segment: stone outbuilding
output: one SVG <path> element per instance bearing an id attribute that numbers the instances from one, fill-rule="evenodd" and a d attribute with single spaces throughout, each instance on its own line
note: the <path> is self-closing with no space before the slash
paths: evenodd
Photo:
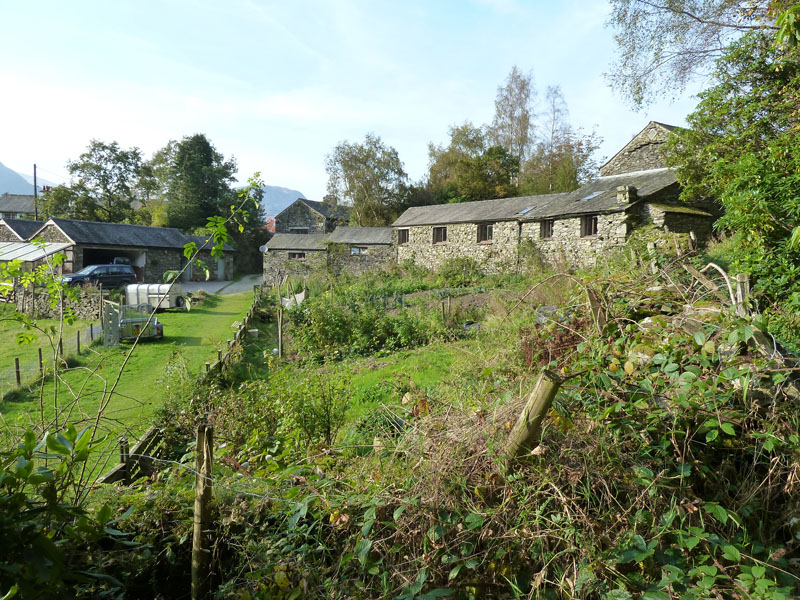
<path id="1" fill-rule="evenodd" d="M 233 259 L 234 249 L 227 243 L 223 243 L 223 256 L 218 258 L 212 257 L 211 252 L 215 242 L 207 236 L 197 235 L 186 235 L 187 241 L 191 241 L 195 243 L 198 249 L 197 258 L 206 264 L 210 272 L 210 279 L 215 280 L 232 280 L 234 268 Z M 205 273 L 192 272 L 192 266 L 190 265 L 184 278 L 185 280 L 198 279 L 205 279 Z"/>
<path id="2" fill-rule="evenodd" d="M 21 260 L 23 270 L 29 271 L 46 262 L 47 258 L 59 252 L 65 251 L 71 245 L 67 243 L 52 242 L 41 244 L 33 244 L 28 241 L 34 233 L 42 227 L 43 222 L 25 219 L 0 219 L 0 263 L 5 263 L 15 260 Z M 53 269 L 60 272 L 60 266 Z"/>
<path id="3" fill-rule="evenodd" d="M 526 241 L 544 263 L 564 267 L 594 264 L 598 257 L 624 244 L 636 227 L 651 223 L 673 233 L 692 233 L 701 243 L 711 235 L 714 216 L 702 207 L 690 206 L 679 202 L 680 186 L 673 171 L 666 166 L 663 154 L 663 145 L 673 127 L 652 121 L 601 168 L 601 176 L 572 192 L 545 195 L 409 208 L 393 223 L 398 262 L 409 260 L 420 266 L 437 270 L 447 258 L 472 257 L 485 271 L 498 272 L 515 266 Z"/>
<path id="4" fill-rule="evenodd" d="M 352 274 L 359 274 L 376 268 L 395 260 L 395 252 L 392 243 L 392 227 L 358 227 L 340 226 L 326 239 L 328 267 L 337 274 L 346 271 Z"/>
<path id="5" fill-rule="evenodd" d="M 516 265 L 520 234 L 518 215 L 537 203 L 546 204 L 561 194 L 532 196 L 414 207 L 407 209 L 393 224 L 398 263 L 402 264 L 409 260 L 420 266 L 436 270 L 446 259 L 470 257 L 489 271 L 501 271 Z"/>
<path id="6" fill-rule="evenodd" d="M 17 242 L 24 242 L 30 240 L 32 235 L 42 227 L 44 222 L 27 219 L 1 218 L 0 221 L 0 241 Z"/>
<path id="7" fill-rule="evenodd" d="M 345 225 L 349 222 L 351 207 L 339 205 L 332 205 L 322 202 L 310 200 L 303 198 L 299 198 L 275 216 L 275 233 L 294 234 L 324 234 L 331 233 L 340 225 Z"/>
<path id="8" fill-rule="evenodd" d="M 187 262 L 184 256 L 184 247 L 191 239 L 175 228 L 162 228 L 139 225 L 97 222 L 57 218 L 50 218 L 28 239 L 40 239 L 46 242 L 67 244 L 63 251 L 67 257 L 62 267 L 64 273 L 75 272 L 88 265 L 113 263 L 115 259 L 129 263 L 135 269 L 139 282 L 163 282 L 164 272 L 182 269 Z M 182 279 L 190 280 L 192 272 L 188 268 Z M 212 278 L 216 278 L 216 272 L 212 268 Z"/>
<path id="9" fill-rule="evenodd" d="M 327 268 L 327 250 L 326 241 L 328 235 L 320 233 L 300 234 L 276 233 L 266 244 L 263 259 L 263 272 L 265 282 L 274 281 L 276 277 L 287 274 L 292 275 L 303 275 L 312 270 Z"/>

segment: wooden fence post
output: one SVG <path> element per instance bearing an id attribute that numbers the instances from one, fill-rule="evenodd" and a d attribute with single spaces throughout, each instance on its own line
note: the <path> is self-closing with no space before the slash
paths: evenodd
<path id="1" fill-rule="evenodd" d="M 44 374 L 44 370 L 42 350 L 43 349 L 39 348 L 38 349 L 39 372 L 41 378 Z"/>
<path id="2" fill-rule="evenodd" d="M 504 452 L 508 458 L 507 466 L 509 471 L 513 470 L 516 459 L 533 449 L 538 445 L 542 421 L 550 408 L 562 382 L 558 375 L 548 370 L 544 370 L 541 374 L 530 395 L 524 408 L 511 432 Z"/>
<path id="3" fill-rule="evenodd" d="M 80 343 L 80 331 L 79 329 L 76 333 L 76 341 L 77 353 L 79 356 L 81 352 Z"/>
<path id="4" fill-rule="evenodd" d="M 205 362 L 205 371 L 207 374 L 210 370 L 210 362 Z"/>
<path id="5" fill-rule="evenodd" d="M 90 336 L 90 345 L 94 340 L 93 323 L 94 322 L 90 323 L 90 330 L 89 328 Z"/>
<path id="6" fill-rule="evenodd" d="M 599 333 L 603 333 L 602 332 L 607 323 L 607 318 L 598 294 L 591 288 L 587 287 L 587 294 L 591 311 L 594 321 Z"/>
<path id="7" fill-rule="evenodd" d="M 129 443 L 127 438 L 123 436 L 119 439 L 120 457 L 120 464 L 124 465 L 123 470 L 124 475 L 123 477 L 123 481 L 126 485 L 130 483 L 130 458 Z"/>
<path id="8" fill-rule="evenodd" d="M 208 546 L 209 539 L 210 509 L 212 486 L 213 440 L 213 428 L 201 424 L 197 430 L 195 495 L 191 573 L 191 600 L 205 600 L 209 595 L 209 587 L 211 550 Z"/>
<path id="9" fill-rule="evenodd" d="M 15 357 L 14 361 L 15 363 L 15 367 L 16 383 L 18 387 L 21 386 L 21 376 L 19 358 Z"/>
<path id="10" fill-rule="evenodd" d="M 740 273 L 736 275 L 736 311 L 739 316 L 747 316 L 748 310 L 746 305 L 750 294 L 750 275 L 747 273 Z"/>
<path id="11" fill-rule="evenodd" d="M 282 307 L 278 307 L 278 311 L 277 319 L 278 357 L 282 359 L 283 353 L 283 312 Z"/>
<path id="12" fill-rule="evenodd" d="M 59 356 L 63 356 L 63 339 L 61 338 L 59 338 L 58 348 L 59 354 Z"/>

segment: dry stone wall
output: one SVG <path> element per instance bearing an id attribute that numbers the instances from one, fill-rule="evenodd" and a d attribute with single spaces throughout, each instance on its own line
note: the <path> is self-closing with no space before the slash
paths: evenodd
<path id="1" fill-rule="evenodd" d="M 433 226 L 417 226 L 409 228 L 409 239 L 408 243 L 397 246 L 397 261 L 401 264 L 407 260 L 412 260 L 415 264 L 436 271 L 445 260 L 456 258 L 471 258 L 486 272 L 501 272 L 515 267 L 517 259 L 518 241 L 518 224 L 515 220 L 507 222 L 497 222 L 493 224 L 493 239 L 489 242 L 478 242 L 478 224 L 474 223 L 451 224 L 447 226 L 447 241 L 433 244 Z M 396 244 L 397 230 L 392 235 Z"/>
<path id="2" fill-rule="evenodd" d="M 17 311 L 35 318 L 60 318 L 61 314 L 60 307 L 52 308 L 48 293 L 33 291 L 17 284 L 14 293 Z M 72 308 L 79 320 L 95 321 L 100 319 L 102 300 L 101 291 L 96 286 L 86 286 L 80 288 L 78 302 L 67 301 L 66 306 Z"/>

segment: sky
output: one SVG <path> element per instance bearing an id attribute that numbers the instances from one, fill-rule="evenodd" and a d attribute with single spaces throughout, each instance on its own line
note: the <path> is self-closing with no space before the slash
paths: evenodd
<path id="1" fill-rule="evenodd" d="M 541 97 L 547 86 L 560 86 L 569 108 L 571 124 L 602 136 L 601 157 L 609 158 L 652 119 L 680 126 L 697 101 L 687 93 L 673 103 L 659 101 L 636 113 L 604 80 L 615 54 L 613 31 L 604 26 L 609 10 L 608 0 L 332 0 L 215 0 L 92 0 L 19 2 L 0 0 L 2 52 L 0 56 L 0 163 L 26 175 L 37 162 L 40 177 L 59 183 L 68 181 L 66 162 L 79 156 L 92 139 L 138 147 L 147 158 L 170 140 L 203 132 L 223 155 L 236 158 L 240 183 L 258 171 L 266 183 L 295 189 L 315 200 L 326 194 L 325 157 L 339 141 L 360 141 L 370 131 L 397 150 L 412 181 L 421 179 L 427 171 L 427 144 L 446 142 L 451 124 L 491 122 L 497 90 L 514 66 L 532 74 Z"/>

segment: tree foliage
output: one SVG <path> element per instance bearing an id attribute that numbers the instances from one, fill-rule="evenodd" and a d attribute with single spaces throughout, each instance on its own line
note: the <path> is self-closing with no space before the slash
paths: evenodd
<path id="1" fill-rule="evenodd" d="M 186 137 L 174 144 L 174 149 L 169 145 L 161 151 L 165 154 L 164 160 L 168 166 L 164 170 L 162 184 L 168 198 L 167 217 L 167 225 L 186 231 L 191 231 L 205 226 L 208 215 L 224 214 L 233 197 L 231 187 L 236 169 L 235 160 L 226 160 L 202 133 Z"/>
<path id="2" fill-rule="evenodd" d="M 377 226 L 388 225 L 395 217 L 401 204 L 407 184 L 407 175 L 396 149 L 387 145 L 375 133 L 368 133 L 362 143 L 340 142 L 326 158 L 326 170 L 328 174 L 328 194 L 332 201 L 353 205 L 352 221 L 361 226 Z"/>
<path id="3" fill-rule="evenodd" d="M 112 222 L 121 222 L 130 221 L 134 216 L 134 203 L 139 198 L 140 182 L 142 175 L 142 157 L 139 148 L 122 149 L 117 142 L 106 143 L 98 140 L 92 140 L 87 149 L 77 160 L 68 162 L 67 167 L 73 181 L 68 185 L 57 186 L 43 195 L 42 210 L 44 217 L 59 216 L 93 221 Z"/>
<path id="4" fill-rule="evenodd" d="M 450 143 L 446 146 L 429 145 L 429 181 L 434 200 L 438 203 L 472 201 L 513 196 L 516 192 L 515 180 L 519 172 L 519 158 L 511 155 L 506 148 L 499 146 L 490 146 L 489 137 L 482 128 L 475 127 L 472 123 L 466 122 L 462 125 L 450 127 Z"/>
<path id="5" fill-rule="evenodd" d="M 522 166 L 522 173 L 519 180 L 520 192 L 524 194 L 542 194 L 572 191 L 590 179 L 597 173 L 598 167 L 594 155 L 601 141 L 594 131 L 588 134 L 573 128 L 569 122 L 569 113 L 566 102 L 559 87 L 548 87 L 545 96 L 545 105 L 540 117 L 539 135 L 530 157 Z"/>
<path id="6" fill-rule="evenodd" d="M 800 304 L 800 252 L 792 242 L 793 233 L 800 224 L 800 68 L 797 51 L 784 52 L 774 44 L 773 36 L 753 31 L 734 44 L 717 63 L 714 85 L 700 95 L 700 103 L 688 119 L 691 128 L 679 131 L 670 143 L 671 159 L 684 186 L 683 197 L 690 201 L 715 199 L 725 211 L 717 226 L 733 235 L 734 246 L 733 261 L 737 269 L 751 272 L 757 276 L 759 289 L 774 297 L 795 293 Z"/>
<path id="7" fill-rule="evenodd" d="M 495 103 L 495 114 L 492 122 L 488 129 L 488 140 L 491 145 L 503 147 L 510 156 L 518 157 L 520 161 L 524 161 L 528 156 L 534 141 L 535 135 L 534 127 L 535 121 L 534 105 L 537 93 L 533 81 L 532 73 L 522 73 L 515 64 L 505 81 L 505 85 L 498 87 Z"/>
<path id="8" fill-rule="evenodd" d="M 771 31 L 776 29 L 775 17 L 793 3 L 786 0 L 610 0 L 612 9 L 608 24 L 616 30 L 615 39 L 620 53 L 608 77 L 613 87 L 636 105 L 646 104 L 656 94 L 670 94 L 674 97 L 683 92 L 691 78 L 699 74 L 707 74 L 715 59 L 721 57 L 731 45 L 745 33 L 754 30 Z"/>

